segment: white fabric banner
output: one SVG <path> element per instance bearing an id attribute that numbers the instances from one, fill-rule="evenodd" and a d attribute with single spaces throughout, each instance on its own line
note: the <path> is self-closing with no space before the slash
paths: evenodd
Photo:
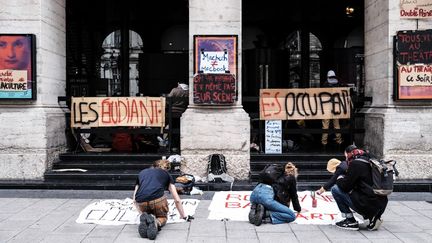
<path id="1" fill-rule="evenodd" d="M 111 199 L 92 203 L 84 208 L 76 220 L 77 223 L 84 223 L 106 225 L 139 224 L 139 214 L 134 205 L 133 204 L 133 199 L 127 198 L 123 200 Z M 179 214 L 175 206 L 174 200 L 170 199 L 168 201 L 169 210 L 167 223 L 174 223 L 185 222 L 185 220 L 181 219 Z M 183 199 L 182 204 L 186 215 L 194 215 L 199 202 L 197 199 Z"/>
<path id="2" fill-rule="evenodd" d="M 317 207 L 313 208 L 312 205 L 312 200 L 311 191 L 299 191 L 298 194 L 300 204 L 302 208 L 302 212 L 297 214 L 297 217 L 294 223 L 301 224 L 333 224 L 341 218 L 337 205 L 330 192 L 326 192 L 321 195 L 316 195 L 317 203 Z M 248 221 L 248 215 L 250 208 L 250 204 L 249 200 L 251 191 L 223 191 L 221 192 L 216 192 L 209 207 L 210 212 L 208 218 L 212 220 L 222 220 L 224 219 L 240 221 Z"/>

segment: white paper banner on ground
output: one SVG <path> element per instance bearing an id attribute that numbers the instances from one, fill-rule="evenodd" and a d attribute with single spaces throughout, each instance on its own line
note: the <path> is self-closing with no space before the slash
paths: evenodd
<path id="1" fill-rule="evenodd" d="M 209 207 L 210 212 L 208 218 L 208 219 L 219 220 L 226 219 L 240 221 L 248 221 L 248 215 L 250 208 L 250 204 L 249 200 L 251 191 L 224 191 L 222 192 L 216 192 Z M 302 212 L 298 214 L 295 223 L 300 224 L 333 224 L 341 217 L 337 206 L 330 192 L 327 192 L 321 195 L 316 195 L 317 203 L 317 208 L 312 208 L 312 202 L 311 191 L 300 191 L 298 194 L 300 204 L 302 208 Z"/>
<path id="2" fill-rule="evenodd" d="M 83 209 L 76 221 L 78 223 L 82 223 L 108 225 L 139 224 L 139 214 L 134 205 L 133 204 L 133 199 L 127 198 L 124 200 L 115 200 L 117 199 L 103 200 L 90 204 Z M 175 206 L 174 200 L 168 200 L 169 210 L 167 223 L 173 223 L 186 222 L 180 218 L 179 214 Z M 197 199 L 183 199 L 182 204 L 186 215 L 194 215 L 199 202 Z"/>

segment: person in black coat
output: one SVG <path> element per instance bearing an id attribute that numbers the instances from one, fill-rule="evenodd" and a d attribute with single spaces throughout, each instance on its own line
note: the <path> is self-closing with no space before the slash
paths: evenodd
<path id="1" fill-rule="evenodd" d="M 289 223 L 296 219 L 296 214 L 288 207 L 292 201 L 294 210 L 300 213 L 301 209 L 298 199 L 296 184 L 297 169 L 292 162 L 288 162 L 283 168 L 267 167 L 260 173 L 261 181 L 253 190 L 250 197 L 251 207 L 249 214 L 249 222 L 258 226 L 262 223 L 270 223 L 274 224 Z"/>
<path id="2" fill-rule="evenodd" d="M 377 230 L 382 222 L 381 217 L 387 205 L 388 201 L 387 196 L 380 196 L 375 194 L 371 188 L 373 184 L 370 164 L 368 163 L 369 157 L 368 153 L 360 149 L 353 145 L 349 145 L 345 150 L 345 156 L 348 163 L 348 169 L 346 175 L 340 176 L 335 185 L 331 189 L 332 194 L 342 214 L 342 216 L 346 218 L 335 225 L 340 228 L 352 230 L 358 230 L 359 226 L 358 223 L 353 216 L 351 209 L 362 215 L 365 219 L 369 219 L 369 225 L 366 227 L 370 230 Z"/>

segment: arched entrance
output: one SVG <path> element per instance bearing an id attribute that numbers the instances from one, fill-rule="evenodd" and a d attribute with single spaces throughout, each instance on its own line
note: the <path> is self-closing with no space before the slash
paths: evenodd
<path id="1" fill-rule="evenodd" d="M 363 96 L 364 79 L 363 70 L 363 42 L 359 40 L 363 39 L 363 3 L 351 1 L 343 2 L 325 2 L 317 0 L 308 1 L 269 1 L 265 3 L 258 1 L 243 1 L 243 78 L 243 106 L 252 118 L 251 151 L 264 153 L 265 123 L 259 120 L 259 110 L 258 99 L 260 89 L 282 89 L 297 88 L 302 89 L 322 87 L 327 78 L 327 71 L 334 70 L 343 86 L 352 88 L 353 100 L 358 101 L 359 96 Z M 321 120 L 284 120 L 282 124 L 282 153 L 303 152 L 301 153 L 317 152 L 321 150 L 321 141 L 322 127 Z M 341 120 L 341 131 L 345 141 L 342 145 L 334 144 L 327 149 L 331 151 L 339 151 L 345 146 L 354 142 L 358 144 L 362 142 L 362 137 L 355 140 L 356 126 L 353 112 L 351 120 Z M 334 128 L 330 128 L 330 139 L 334 139 L 335 133 Z M 358 108 L 358 103 L 354 103 L 354 109 Z"/>

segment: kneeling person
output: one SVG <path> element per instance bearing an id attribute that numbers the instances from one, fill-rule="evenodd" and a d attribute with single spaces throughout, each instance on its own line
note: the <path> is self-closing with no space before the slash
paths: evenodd
<path id="1" fill-rule="evenodd" d="M 153 167 L 142 170 L 139 174 L 137 180 L 133 197 L 137 209 L 140 214 L 140 223 L 138 230 L 141 237 L 151 239 L 149 240 L 154 240 L 159 230 L 166 224 L 168 211 L 169 211 L 167 197 L 163 194 L 167 188 L 173 196 L 175 204 L 181 218 L 186 219 L 186 218 L 182 204 L 175 187 L 173 178 L 168 172 L 171 163 L 167 160 L 158 160 L 154 162 Z"/>

